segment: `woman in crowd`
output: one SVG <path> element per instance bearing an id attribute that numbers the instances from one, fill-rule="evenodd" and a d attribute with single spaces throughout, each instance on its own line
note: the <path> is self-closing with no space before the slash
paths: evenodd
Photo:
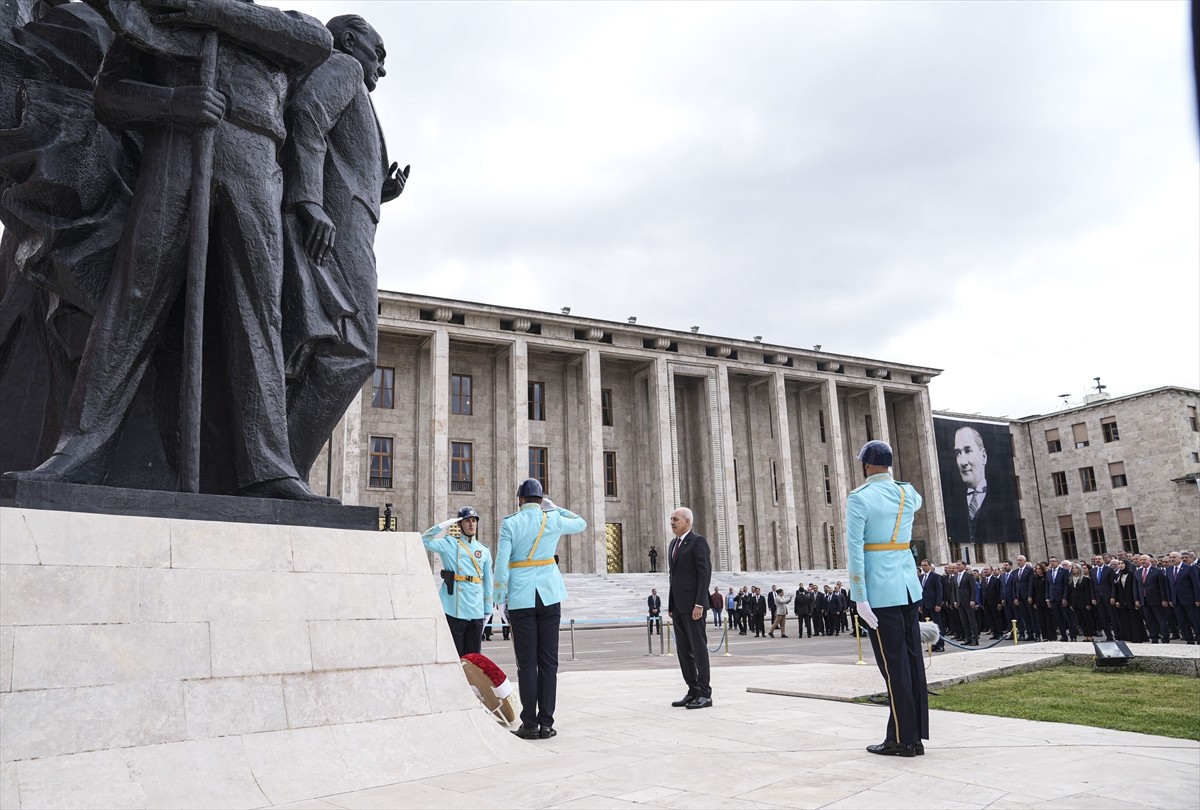
<path id="1" fill-rule="evenodd" d="M 1141 613 L 1141 599 L 1140 584 L 1136 575 L 1122 559 L 1117 562 L 1117 572 L 1113 582 L 1110 603 L 1114 608 L 1116 637 L 1127 642 L 1143 642 L 1147 640 Z"/>
<path id="2" fill-rule="evenodd" d="M 1093 641 L 1096 626 L 1092 603 L 1093 593 L 1093 585 L 1090 575 L 1090 568 L 1085 564 L 1074 564 L 1071 570 L 1071 577 L 1068 583 L 1068 602 L 1075 615 L 1081 633 L 1084 641 Z"/>
<path id="3" fill-rule="evenodd" d="M 1057 633 L 1054 623 L 1053 614 L 1047 605 L 1048 591 L 1047 568 L 1045 564 L 1039 562 L 1034 569 L 1035 574 L 1033 591 L 1034 595 L 1034 623 L 1039 639 L 1052 641 L 1057 638 Z"/>

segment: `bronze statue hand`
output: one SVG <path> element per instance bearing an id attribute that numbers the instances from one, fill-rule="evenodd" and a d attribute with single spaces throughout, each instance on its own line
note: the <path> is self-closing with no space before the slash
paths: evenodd
<path id="1" fill-rule="evenodd" d="M 407 164 L 402 171 L 397 171 L 398 167 L 398 163 L 394 162 L 389 168 L 383 183 L 381 197 L 381 202 L 388 202 L 398 197 L 404 190 L 411 166 Z"/>
<path id="2" fill-rule="evenodd" d="M 312 202 L 305 202 L 298 205 L 295 212 L 302 229 L 305 250 L 310 259 L 319 264 L 324 262 L 335 243 L 337 228 L 322 207 Z"/>
<path id="3" fill-rule="evenodd" d="M 226 104 L 224 95 L 215 89 L 199 86 L 182 86 L 171 89 L 170 107 L 166 114 L 166 121 L 177 124 L 203 126 L 215 126 L 222 119 Z"/>

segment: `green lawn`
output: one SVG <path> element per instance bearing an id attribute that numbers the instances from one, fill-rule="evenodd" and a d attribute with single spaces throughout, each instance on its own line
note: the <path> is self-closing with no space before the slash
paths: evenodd
<path id="1" fill-rule="evenodd" d="M 1200 679 L 1186 676 L 1122 671 L 1093 671 L 1090 666 L 1064 664 L 1042 670 L 939 688 L 939 695 L 929 697 L 930 708 L 1033 720 L 1068 723 L 1187 739 L 1200 740 Z"/>

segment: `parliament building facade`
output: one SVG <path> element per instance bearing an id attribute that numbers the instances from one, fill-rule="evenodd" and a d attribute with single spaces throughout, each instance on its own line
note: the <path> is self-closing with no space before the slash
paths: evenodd
<path id="1" fill-rule="evenodd" d="M 895 447 L 897 479 L 912 481 L 927 503 L 917 515 L 913 536 L 918 553 L 941 559 L 948 555 L 928 387 L 936 369 L 701 334 L 586 318 L 380 291 L 378 367 L 309 474 L 313 490 L 383 510 L 388 503 L 401 530 L 423 530 L 469 504 L 481 512 L 480 539 L 494 545 L 500 518 L 516 510 L 515 490 L 524 478 L 539 478 L 550 498 L 588 519 L 588 530 L 559 546 L 563 571 L 577 573 L 649 571 L 651 547 L 663 554 L 670 536 L 668 515 L 679 504 L 693 508 L 696 530 L 710 538 L 716 570 L 790 570 L 845 567 L 843 519 L 846 494 L 862 481 L 855 453 L 868 439 L 885 439 Z"/>

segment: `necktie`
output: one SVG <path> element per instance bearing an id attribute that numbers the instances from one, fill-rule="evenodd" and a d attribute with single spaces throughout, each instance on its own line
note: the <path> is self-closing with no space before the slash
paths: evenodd
<path id="1" fill-rule="evenodd" d="M 975 518 L 979 508 L 979 492 L 975 490 L 971 490 L 969 494 L 969 517 L 972 522 Z"/>
<path id="2" fill-rule="evenodd" d="M 672 563 L 676 560 L 680 549 L 682 545 L 682 538 L 677 538 L 676 540 L 674 549 L 672 553 Z"/>

